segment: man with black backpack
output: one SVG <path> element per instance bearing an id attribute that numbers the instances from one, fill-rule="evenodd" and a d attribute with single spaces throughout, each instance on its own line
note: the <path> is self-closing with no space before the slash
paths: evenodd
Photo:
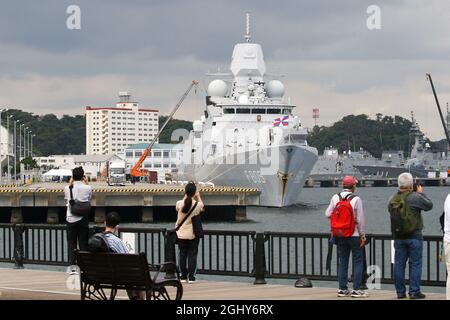
<path id="1" fill-rule="evenodd" d="M 114 211 L 107 213 L 105 220 L 105 231 L 99 234 L 96 234 L 89 239 L 89 251 L 105 252 L 109 252 L 127 254 L 129 253 L 129 249 L 125 244 L 122 239 L 117 236 L 118 232 L 118 228 L 120 221 L 120 217 L 118 213 Z"/>
<path id="2" fill-rule="evenodd" d="M 92 188 L 89 186 L 82 167 L 77 167 L 72 170 L 72 177 L 68 186 L 66 186 L 64 190 L 67 203 L 66 221 L 67 223 L 67 238 L 69 258 L 69 271 L 72 275 L 77 272 L 77 268 L 75 265 L 75 258 L 73 250 L 77 248 L 77 241 L 79 246 L 80 250 L 88 250 L 89 226 L 89 221 L 90 203 L 92 196 Z"/>
<path id="3" fill-rule="evenodd" d="M 118 230 L 120 221 L 120 217 L 118 213 L 114 211 L 107 213 L 105 220 L 105 228 L 104 232 L 95 234 L 89 239 L 89 251 L 94 252 L 106 252 L 122 254 L 128 254 L 130 253 L 129 249 L 124 242 L 118 235 L 119 231 Z M 145 291 L 139 290 L 127 289 L 127 294 L 131 300 L 145 300 Z"/>
<path id="4" fill-rule="evenodd" d="M 394 258 L 394 280 L 398 299 L 406 298 L 405 275 L 406 262 L 409 260 L 410 285 L 409 294 L 410 299 L 424 299 L 425 295 L 420 291 L 420 285 L 422 268 L 423 234 L 422 236 L 423 223 L 421 211 L 428 211 L 432 209 L 433 205 L 431 201 L 424 193 L 422 186 L 414 184 L 413 178 L 410 173 L 405 172 L 399 175 L 398 180 L 399 191 L 389 199 L 388 209 L 390 214 L 391 224 L 391 230 L 394 240 L 395 257 Z"/>
<path id="5" fill-rule="evenodd" d="M 363 259 L 361 247 L 365 245 L 365 220 L 362 202 L 361 198 L 354 194 L 358 181 L 352 176 L 345 176 L 342 181 L 343 186 L 343 190 L 332 197 L 325 214 L 330 220 L 330 224 L 333 238 L 338 247 L 339 259 L 338 279 L 339 283 L 338 297 L 343 297 L 350 296 L 356 298 L 362 298 L 368 296 L 367 292 L 361 290 L 362 279 L 363 275 Z M 348 269 L 350 253 L 352 253 L 353 265 L 353 289 L 351 294 L 347 286 L 348 280 Z"/>

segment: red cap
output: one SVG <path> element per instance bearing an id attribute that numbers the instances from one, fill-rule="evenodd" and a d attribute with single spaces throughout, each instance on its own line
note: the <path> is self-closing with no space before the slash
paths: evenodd
<path id="1" fill-rule="evenodd" d="M 355 177 L 351 176 L 345 176 L 342 181 L 342 184 L 345 186 L 352 186 L 357 184 L 358 182 L 358 181 Z"/>

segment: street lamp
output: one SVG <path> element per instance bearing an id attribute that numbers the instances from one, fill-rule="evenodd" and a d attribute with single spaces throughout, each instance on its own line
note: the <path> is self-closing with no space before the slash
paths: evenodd
<path id="1" fill-rule="evenodd" d="M 13 138 L 14 154 L 14 177 L 15 185 L 17 182 L 17 143 L 16 126 L 19 122 L 20 124 L 19 120 L 15 120 L 17 121 L 14 121 L 14 134 Z"/>
<path id="2" fill-rule="evenodd" d="M 27 142 L 26 139 L 27 128 L 29 127 L 24 127 L 23 132 L 23 143 L 22 160 L 23 160 L 27 157 L 26 142 Z M 27 170 L 26 164 L 23 165 L 24 170 Z"/>
<path id="3" fill-rule="evenodd" d="M 19 165 L 20 167 L 20 163 L 22 156 L 22 126 L 26 125 L 24 124 L 20 124 L 19 129 Z"/>
<path id="4" fill-rule="evenodd" d="M 30 147 L 31 152 L 31 156 L 33 159 L 33 138 L 36 137 L 36 134 L 32 134 L 34 135 L 31 135 L 31 149 Z"/>
<path id="5" fill-rule="evenodd" d="M 2 166 L 2 148 L 3 144 L 2 139 L 2 125 L 1 120 L 2 120 L 1 116 L 2 112 L 5 112 L 9 110 L 6 108 L 4 109 L 0 109 L 0 185 L 2 182 L 2 175 L 3 177 Z"/>
<path id="6" fill-rule="evenodd" d="M 30 127 L 26 127 L 24 128 L 23 137 L 23 158 L 26 158 L 27 156 L 27 131 L 29 128 Z"/>
<path id="7" fill-rule="evenodd" d="M 11 115 L 7 116 L 7 130 L 8 134 L 7 137 L 8 141 L 7 146 L 7 166 L 8 174 L 7 172 L 8 183 L 10 183 L 10 178 L 11 173 L 10 166 L 10 160 L 11 146 L 10 142 L 11 142 L 10 136 L 10 132 L 9 121 L 13 116 L 14 115 Z"/>
<path id="8" fill-rule="evenodd" d="M 31 156 L 31 141 L 32 131 L 29 131 L 28 135 L 28 139 L 27 144 L 28 142 L 28 156 L 32 157 Z"/>

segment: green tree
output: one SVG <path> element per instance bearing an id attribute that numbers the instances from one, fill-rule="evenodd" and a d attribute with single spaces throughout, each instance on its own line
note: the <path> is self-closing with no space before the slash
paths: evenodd
<path id="1" fill-rule="evenodd" d="M 321 154 L 325 148 L 332 146 L 338 148 L 339 152 L 350 150 L 356 151 L 361 148 L 367 151 L 376 157 L 380 157 L 383 150 L 402 150 L 407 154 L 409 149 L 409 132 L 411 125 L 410 121 L 399 116 L 394 117 L 380 114 L 377 114 L 375 120 L 369 118 L 367 115 L 362 114 L 360 115 L 349 115 L 344 117 L 329 127 L 314 127 L 310 134 L 308 141 L 310 145 L 315 146 Z"/>
<path id="2" fill-rule="evenodd" d="M 37 164 L 36 160 L 35 160 L 31 157 L 30 156 L 23 158 L 20 162 L 26 167 L 24 168 L 30 169 L 39 168 L 39 166 Z"/>
<path id="3" fill-rule="evenodd" d="M 13 116 L 10 121 L 10 131 L 13 132 L 14 125 L 14 121 L 18 120 L 27 127 L 36 135 L 33 139 L 33 153 L 38 156 L 45 156 L 59 154 L 84 154 L 86 151 L 86 120 L 84 115 L 78 115 L 72 116 L 68 115 L 64 115 L 60 118 L 53 114 L 40 115 L 36 115 L 16 109 L 8 110 L 8 114 Z M 183 128 L 189 131 L 192 130 L 192 122 L 183 120 L 172 119 L 162 133 L 159 140 L 162 143 L 172 143 L 171 138 L 172 132 L 177 129 Z M 167 116 L 159 116 L 159 125 L 161 126 L 167 118 Z M 6 127 L 6 117 L 2 116 L 2 125 Z M 17 136 L 20 130 L 17 127 Z"/>

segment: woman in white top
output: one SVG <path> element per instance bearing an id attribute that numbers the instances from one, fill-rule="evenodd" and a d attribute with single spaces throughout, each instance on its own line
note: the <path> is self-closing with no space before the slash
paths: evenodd
<path id="1" fill-rule="evenodd" d="M 203 210 L 204 205 L 199 193 L 196 189 L 196 185 L 192 182 L 189 182 L 185 188 L 185 194 L 184 198 L 176 203 L 176 209 L 178 213 L 176 227 L 180 224 L 193 207 L 195 207 L 184 223 L 181 226 L 177 232 L 179 252 L 179 265 L 181 273 L 181 281 L 192 283 L 196 281 L 197 258 L 199 239 L 195 237 L 192 224 L 192 217 L 201 213 Z"/>

